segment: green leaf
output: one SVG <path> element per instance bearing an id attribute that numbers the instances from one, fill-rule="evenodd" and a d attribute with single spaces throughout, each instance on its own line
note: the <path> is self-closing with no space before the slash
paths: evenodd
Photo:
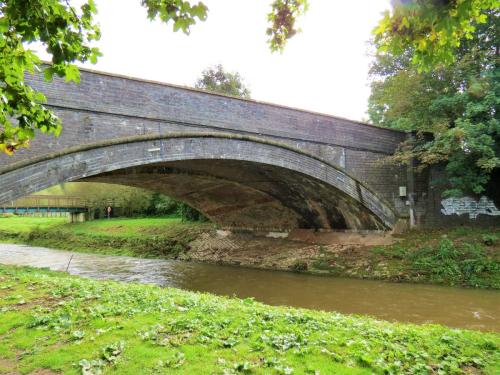
<path id="1" fill-rule="evenodd" d="M 79 83 L 80 79 L 80 74 L 78 69 L 79 68 L 74 65 L 69 65 L 65 67 L 65 78 L 66 82 L 72 81 L 76 83 Z"/>
<path id="2" fill-rule="evenodd" d="M 51 67 L 47 67 L 49 68 L 44 69 L 43 74 L 44 72 L 44 79 L 47 81 L 51 81 L 53 79 L 54 73 L 55 73 L 53 68 Z"/>
<path id="3" fill-rule="evenodd" d="M 1 17 L 0 20 L 0 33 L 5 33 L 10 30 L 9 29 L 10 25 L 8 19 L 5 17 Z"/>
<path id="4" fill-rule="evenodd" d="M 208 9 L 203 3 L 199 2 L 199 3 L 191 8 L 190 13 L 193 17 L 197 17 L 201 20 L 206 20 L 207 16 Z"/>

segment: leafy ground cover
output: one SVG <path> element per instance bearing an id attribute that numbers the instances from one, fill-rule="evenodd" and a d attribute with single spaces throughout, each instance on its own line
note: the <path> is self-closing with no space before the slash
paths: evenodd
<path id="1" fill-rule="evenodd" d="M 436 325 L 416 325 L 389 323 L 364 317 L 264 305 L 251 299 L 229 298 L 153 286 L 86 279 L 40 269 L 0 266 L 0 373 L 67 374 L 258 374 L 468 374 L 494 374 L 500 372 L 500 335 L 448 328 Z"/>

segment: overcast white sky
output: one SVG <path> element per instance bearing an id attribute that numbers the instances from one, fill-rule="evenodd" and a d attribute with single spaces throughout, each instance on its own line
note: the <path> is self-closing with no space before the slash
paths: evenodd
<path id="1" fill-rule="evenodd" d="M 369 93 L 367 73 L 370 59 L 367 55 L 367 40 L 384 10 L 389 9 L 390 0 L 343 1 L 339 0 L 310 0 L 310 9 L 300 22 L 303 32 L 290 40 L 283 54 L 271 53 L 266 42 L 265 30 L 267 26 L 266 17 L 272 0 L 202 0 L 209 8 L 208 19 L 194 26 L 189 36 L 172 32 L 172 26 L 147 20 L 145 9 L 140 6 L 140 0 L 97 0 L 98 20 L 103 35 L 98 45 L 104 55 L 96 65 L 88 65 L 94 69 L 192 87 L 205 67 L 220 63 L 228 70 L 239 72 L 250 89 L 253 99 L 321 112 L 357 120 L 366 119 L 367 100 Z"/>

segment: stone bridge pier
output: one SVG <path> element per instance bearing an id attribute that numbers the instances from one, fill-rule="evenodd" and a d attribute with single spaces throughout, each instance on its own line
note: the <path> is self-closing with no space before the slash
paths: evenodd
<path id="1" fill-rule="evenodd" d="M 414 175 L 410 169 L 384 162 L 407 137 L 406 133 L 321 114 L 271 104 L 208 93 L 192 89 L 87 70 L 82 70 L 80 84 L 65 83 L 57 78 L 48 84 L 38 75 L 27 77 L 29 84 L 46 94 L 49 107 L 62 119 L 63 131 L 58 138 L 39 133 L 28 149 L 21 150 L 11 157 L 0 155 L 0 205 L 54 185 L 70 181 L 95 181 L 139 187 L 166 194 L 188 203 L 225 229 L 241 229 L 289 231 L 296 228 L 370 230 L 388 230 L 411 223 L 420 226 L 442 220 L 438 193 L 429 188 L 429 174 Z"/>

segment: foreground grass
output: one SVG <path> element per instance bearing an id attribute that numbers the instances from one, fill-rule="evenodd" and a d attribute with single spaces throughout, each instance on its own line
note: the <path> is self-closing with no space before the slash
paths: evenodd
<path id="1" fill-rule="evenodd" d="M 25 243 L 32 245 L 90 253 L 143 257 L 150 258 L 158 257 L 173 258 L 187 250 L 189 242 L 193 240 L 198 234 L 212 226 L 208 223 L 183 222 L 178 217 L 124 219 L 120 218 L 104 219 L 79 223 L 68 223 L 65 218 L 19 217 L 11 216 L 0 218 L 0 240 L 4 242 Z"/>
<path id="2" fill-rule="evenodd" d="M 494 374 L 500 371 L 500 335 L 447 328 L 435 325 L 417 325 L 389 323 L 368 318 L 298 309 L 267 306 L 249 299 L 235 299 L 146 285 L 91 280 L 45 270 L 0 266 L 0 373 L 35 373 L 96 374 L 105 373 L 128 374 L 331 374 L 451 374 L 455 373 Z"/>

